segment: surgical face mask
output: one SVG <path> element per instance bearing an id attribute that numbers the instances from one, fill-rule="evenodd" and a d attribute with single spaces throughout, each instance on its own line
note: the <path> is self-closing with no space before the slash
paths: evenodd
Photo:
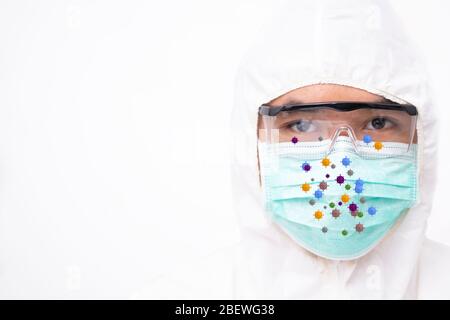
<path id="1" fill-rule="evenodd" d="M 362 131 L 361 126 L 353 128 L 340 122 L 333 132 L 333 127 L 337 119 L 327 125 L 324 120 L 308 118 L 317 130 L 321 124 L 319 137 L 312 139 L 313 131 L 308 128 L 307 136 L 298 131 L 289 139 L 279 137 L 287 134 L 282 127 L 272 125 L 281 119 L 271 118 L 260 132 L 260 136 L 265 136 L 258 143 L 260 165 L 267 214 L 294 240 L 305 249 L 325 258 L 341 260 L 355 259 L 367 253 L 383 239 L 397 222 L 416 203 L 417 189 L 417 145 L 411 139 L 410 125 L 406 115 L 404 121 L 389 125 L 390 133 L 379 127 L 380 132 Z M 373 118 L 373 114 L 367 113 L 351 117 L 354 123 L 365 123 L 375 119 L 379 122 L 386 122 L 388 118 Z M 408 128 L 393 128 L 406 124 Z M 358 134 L 363 140 L 355 139 Z M 324 132 L 333 133 L 324 136 Z M 384 140 L 379 139 L 384 134 Z"/>

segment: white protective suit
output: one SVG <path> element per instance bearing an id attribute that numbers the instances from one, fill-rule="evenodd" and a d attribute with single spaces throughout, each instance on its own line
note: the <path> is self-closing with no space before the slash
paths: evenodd
<path id="1" fill-rule="evenodd" d="M 425 239 L 426 222 L 431 210 L 436 172 L 437 130 L 433 104 L 431 100 L 425 71 L 413 46 L 408 40 L 389 6 L 383 1 L 356 0 L 324 1 L 290 1 L 261 31 L 260 35 L 242 61 L 236 79 L 236 92 L 232 123 L 235 144 L 232 167 L 234 201 L 241 227 L 241 243 L 231 248 L 220 251 L 206 259 L 161 278 L 134 297 L 138 298 L 207 299 L 225 298 L 258 299 L 313 299 L 317 298 L 356 299 L 387 299 L 450 298 L 450 252 L 448 247 Z M 267 219 L 264 211 L 262 190 L 259 184 L 257 162 L 257 110 L 260 105 L 296 88 L 318 83 L 331 83 L 356 87 L 396 101 L 400 98 L 419 108 L 418 133 L 419 155 L 419 201 L 377 246 L 365 256 L 352 261 L 333 261 L 318 257 L 301 248 L 276 225 Z"/>

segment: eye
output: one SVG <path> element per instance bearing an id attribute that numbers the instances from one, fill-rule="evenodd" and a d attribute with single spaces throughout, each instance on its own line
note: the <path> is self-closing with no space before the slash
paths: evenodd
<path id="1" fill-rule="evenodd" d="M 290 124 L 289 127 L 290 128 L 295 131 L 303 133 L 313 131 L 315 127 L 311 120 L 299 120 L 295 122 Z"/>
<path id="2" fill-rule="evenodd" d="M 391 128 L 395 124 L 390 120 L 382 117 L 378 117 L 373 119 L 367 124 L 365 129 L 372 130 L 378 130 Z"/>

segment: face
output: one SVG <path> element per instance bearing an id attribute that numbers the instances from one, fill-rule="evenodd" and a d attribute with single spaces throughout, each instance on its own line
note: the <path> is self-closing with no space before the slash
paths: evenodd
<path id="1" fill-rule="evenodd" d="M 409 143 L 410 139 L 411 118 L 403 111 L 363 109 L 345 112 L 341 112 L 329 108 L 325 109 L 296 112 L 281 112 L 271 123 L 271 127 L 278 129 L 280 142 L 289 141 L 294 135 L 304 141 L 316 141 L 320 137 L 332 137 L 337 128 L 350 127 L 357 140 L 363 140 L 364 135 L 371 135 L 382 141 L 391 141 Z M 366 91 L 348 86 L 329 84 L 307 86 L 296 89 L 272 100 L 268 104 L 275 107 L 293 103 L 336 102 L 350 101 L 357 102 L 387 102 L 384 98 Z M 264 129 L 264 121 L 260 117 L 258 124 L 258 129 Z M 348 135 L 348 131 L 342 130 L 339 135 Z"/>

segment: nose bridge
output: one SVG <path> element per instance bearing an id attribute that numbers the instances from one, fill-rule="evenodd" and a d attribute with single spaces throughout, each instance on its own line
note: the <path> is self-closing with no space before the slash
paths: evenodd
<path id="1" fill-rule="evenodd" d="M 350 138 L 352 142 L 353 147 L 357 152 L 356 138 L 355 134 L 352 128 L 348 125 L 341 125 L 337 127 L 336 128 L 334 134 L 333 133 L 331 144 L 328 153 L 329 154 L 333 148 L 339 136 L 346 136 Z"/>
<path id="2" fill-rule="evenodd" d="M 334 129 L 333 138 L 333 140 L 335 140 L 340 136 L 347 136 L 353 139 L 354 141 L 356 138 L 353 129 L 348 125 L 347 124 L 343 125 L 342 124 L 340 125 Z"/>

